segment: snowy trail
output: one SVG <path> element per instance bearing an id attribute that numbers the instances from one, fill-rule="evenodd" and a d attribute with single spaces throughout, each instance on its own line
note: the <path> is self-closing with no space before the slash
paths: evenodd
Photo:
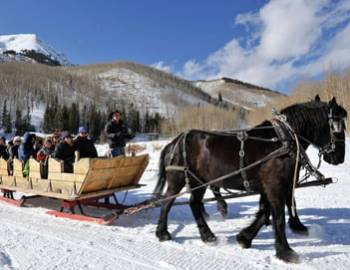
<path id="1" fill-rule="evenodd" d="M 286 264 L 275 258 L 273 233 L 271 226 L 263 228 L 254 241 L 251 249 L 242 250 L 235 240 L 235 235 L 251 221 L 257 208 L 258 196 L 252 196 L 228 201 L 229 207 L 228 216 L 224 221 L 217 212 L 215 203 L 206 204 L 206 208 L 210 215 L 209 225 L 218 238 L 217 245 L 207 245 L 201 242 L 198 231 L 188 206 L 177 206 L 171 209 L 169 220 L 169 228 L 174 240 L 163 243 L 159 243 L 155 236 L 155 230 L 159 209 L 150 210 L 130 216 L 122 216 L 110 226 L 104 226 L 56 218 L 45 214 L 46 209 L 39 207 L 28 207 L 20 208 L 0 203 L 0 269 L 170 269 L 309 269 L 350 269 L 350 196 L 349 167 L 350 159 L 348 155 L 345 163 L 340 166 L 331 166 L 324 164 L 321 170 L 325 175 L 338 178 L 338 183 L 330 185 L 325 189 L 321 187 L 312 187 L 296 190 L 297 206 L 301 219 L 310 229 L 310 237 L 294 235 L 287 227 L 287 235 L 290 245 L 300 254 L 302 262 L 296 265 Z M 130 192 L 126 202 L 136 202 L 148 198 L 155 184 L 159 152 L 152 143 L 145 143 L 151 156 L 151 162 L 141 181 L 148 187 Z M 310 151 L 312 158 L 318 157 L 314 151 Z M 346 153 L 350 153 L 349 141 Z M 123 194 L 117 195 L 122 198 Z"/>

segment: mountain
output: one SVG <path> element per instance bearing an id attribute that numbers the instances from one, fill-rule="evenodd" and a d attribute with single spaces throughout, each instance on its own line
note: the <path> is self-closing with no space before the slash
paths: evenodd
<path id="1" fill-rule="evenodd" d="M 226 103 L 220 104 L 216 97 L 212 97 L 208 94 L 188 81 L 178 77 L 152 67 L 140 64 L 124 61 L 120 61 L 111 64 L 97 65 L 93 65 L 78 67 L 66 68 L 66 70 L 87 80 L 93 78 L 95 82 L 104 93 L 106 103 L 113 103 L 118 107 L 135 107 L 143 114 L 147 113 L 152 114 L 157 113 L 164 117 L 169 118 L 174 117 L 177 111 L 190 106 L 198 106 L 211 104 L 215 106 L 225 106 L 233 109 L 239 106 Z"/>
<path id="2" fill-rule="evenodd" d="M 284 96 L 281 93 L 265 88 L 230 78 L 223 77 L 219 79 L 206 81 L 202 80 L 193 82 L 193 84 L 201 89 L 213 97 L 217 98 L 220 94 L 223 100 L 232 104 L 236 106 L 241 106 L 247 110 L 253 110 L 260 107 L 263 107 L 272 101 L 272 99 L 277 97 Z"/>
<path id="3" fill-rule="evenodd" d="M 65 65 L 71 65 L 64 55 L 58 52 L 52 47 L 48 44 L 39 38 L 34 34 L 20 34 L 16 35 L 0 35 L 0 62 L 18 61 L 25 62 L 36 63 L 40 63 L 54 66 Z"/>

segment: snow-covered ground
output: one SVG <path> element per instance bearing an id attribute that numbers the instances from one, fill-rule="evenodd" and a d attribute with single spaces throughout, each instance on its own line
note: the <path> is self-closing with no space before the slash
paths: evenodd
<path id="1" fill-rule="evenodd" d="M 50 216 L 45 213 L 46 209 L 41 206 L 20 208 L 0 203 L 0 269 L 172 269 L 327 269 L 350 269 L 350 197 L 349 166 L 350 140 L 347 140 L 347 155 L 344 165 L 332 166 L 323 163 L 321 170 L 325 175 L 336 178 L 338 182 L 325 188 L 315 186 L 296 190 L 297 205 L 301 219 L 310 229 L 310 236 L 295 235 L 287 227 L 287 236 L 293 249 L 301 255 L 301 263 L 296 265 L 286 264 L 275 257 L 274 240 L 271 226 L 263 228 L 253 242 L 252 248 L 244 250 L 236 243 L 235 236 L 241 229 L 250 223 L 257 208 L 257 196 L 229 200 L 229 215 L 224 220 L 217 212 L 215 203 L 206 204 L 210 216 L 209 225 L 218 238 L 217 245 L 207 245 L 202 243 L 190 210 L 188 206 L 173 206 L 169 218 L 169 230 L 172 234 L 174 240 L 161 243 L 155 238 L 155 232 L 159 209 L 148 210 L 131 216 L 122 216 L 110 226 L 105 226 L 62 219 Z M 151 154 L 151 161 L 140 182 L 147 187 L 129 192 L 126 202 L 133 203 L 149 198 L 156 181 L 159 149 L 164 142 L 157 142 L 142 143 L 146 147 L 145 151 Z M 315 150 L 310 150 L 312 160 L 318 159 Z M 105 146 L 99 146 L 99 153 L 106 151 Z M 119 199 L 123 200 L 124 194 L 118 194 Z"/>

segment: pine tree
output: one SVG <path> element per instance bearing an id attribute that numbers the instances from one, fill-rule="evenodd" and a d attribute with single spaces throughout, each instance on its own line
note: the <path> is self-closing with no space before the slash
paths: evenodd
<path id="1" fill-rule="evenodd" d="M 4 102 L 3 107 L 2 116 L 1 120 L 2 126 L 4 129 L 5 133 L 10 133 L 12 132 L 12 128 L 11 117 L 10 113 L 7 108 L 7 99 L 5 99 Z"/>
<path id="2" fill-rule="evenodd" d="M 218 95 L 218 99 L 219 103 L 223 103 L 221 102 L 223 101 L 221 92 L 219 92 Z"/>
<path id="3" fill-rule="evenodd" d="M 51 114 L 51 108 L 49 104 L 48 103 L 45 109 L 43 120 L 43 128 L 44 132 L 49 133 L 53 131 L 52 128 L 52 124 L 51 126 L 52 121 Z"/>
<path id="4" fill-rule="evenodd" d="M 20 109 L 18 107 L 16 110 L 15 127 L 16 131 L 16 135 L 22 135 L 24 132 L 23 124 L 22 113 Z"/>

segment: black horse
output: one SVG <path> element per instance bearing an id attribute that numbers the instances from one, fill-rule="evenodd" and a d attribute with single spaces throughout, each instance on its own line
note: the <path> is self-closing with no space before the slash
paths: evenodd
<path id="1" fill-rule="evenodd" d="M 244 177 L 241 168 L 239 153 L 241 149 L 241 140 L 235 136 L 196 130 L 192 130 L 186 133 L 182 143 L 177 143 L 171 156 L 161 154 L 160 169 L 166 164 L 175 165 L 179 168 L 184 167 L 184 171 L 178 170 L 160 171 L 160 176 L 155 190 L 158 196 L 162 193 L 167 181 L 167 190 L 164 197 L 169 199 L 163 201 L 156 233 L 157 237 L 162 241 L 172 239 L 167 229 L 168 213 L 177 195 L 185 185 L 190 186 L 191 192 L 190 207 L 198 226 L 201 238 L 205 242 L 214 242 L 216 238 L 209 228 L 203 215 L 203 205 L 202 201 L 207 185 L 242 190 L 247 190 L 246 179 L 249 179 L 249 189 L 260 193 L 260 208 L 253 223 L 238 234 L 237 240 L 242 247 L 248 248 L 262 226 L 266 224 L 271 213 L 275 235 L 276 257 L 288 262 L 298 262 L 298 255 L 289 246 L 285 233 L 285 220 L 284 205 L 292 201 L 292 194 L 298 144 L 293 135 L 299 135 L 301 148 L 305 148 L 311 143 L 319 148 L 324 149 L 324 160 L 335 165 L 343 162 L 345 154 L 345 127 L 344 120 L 347 116 L 346 110 L 337 103 L 335 97 L 328 103 L 319 100 L 290 106 L 282 111 L 295 132 L 290 132 L 289 125 L 282 121 L 278 121 L 278 127 L 270 121 L 266 121 L 252 129 L 247 131 L 247 137 L 244 147 L 245 154 L 244 159 L 245 166 L 249 166 Z M 273 139 L 277 137 L 281 138 L 277 141 Z M 229 174 L 230 177 L 221 177 Z M 261 138 L 256 140 L 251 138 Z"/>

